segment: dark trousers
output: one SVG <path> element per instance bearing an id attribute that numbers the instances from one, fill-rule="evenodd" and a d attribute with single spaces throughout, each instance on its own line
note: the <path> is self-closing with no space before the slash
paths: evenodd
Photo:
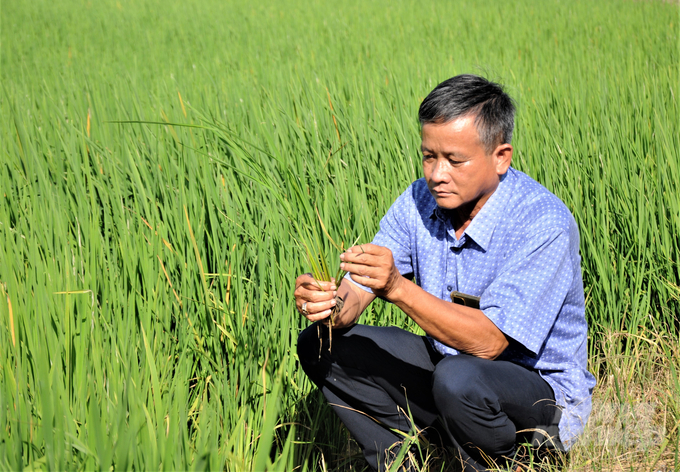
<path id="1" fill-rule="evenodd" d="M 506 361 L 491 361 L 467 355 L 443 356 L 433 349 L 427 339 L 395 327 L 379 327 L 360 325 L 334 331 L 330 351 L 327 327 L 317 323 L 304 330 L 298 338 L 298 354 L 303 370 L 317 386 L 361 447 L 370 466 L 376 470 L 383 470 L 393 454 L 403 437 L 393 431 L 412 432 L 411 416 L 418 431 L 423 429 L 431 441 L 440 439 L 456 451 L 466 471 L 485 470 L 490 458 L 499 465 L 514 454 L 516 445 L 522 439 L 531 439 L 535 431 L 548 431 L 556 436 L 560 413 L 556 406 L 552 389 L 536 372 Z M 559 438 L 554 438 L 559 447 Z"/>

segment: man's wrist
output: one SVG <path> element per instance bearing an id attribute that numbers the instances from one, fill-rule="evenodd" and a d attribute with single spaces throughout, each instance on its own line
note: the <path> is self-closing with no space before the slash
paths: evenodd
<path id="1" fill-rule="evenodd" d="M 408 290 L 409 280 L 400 275 L 395 282 L 394 286 L 390 292 L 386 294 L 384 298 L 393 304 L 397 305 L 406 298 L 406 293 Z"/>

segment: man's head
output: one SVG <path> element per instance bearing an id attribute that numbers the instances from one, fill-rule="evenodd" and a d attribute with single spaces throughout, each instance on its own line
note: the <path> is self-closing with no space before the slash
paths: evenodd
<path id="1" fill-rule="evenodd" d="M 431 193 L 440 207 L 456 211 L 462 224 L 472 219 L 498 187 L 502 175 L 506 173 L 511 162 L 513 149 L 510 143 L 514 121 L 514 107 L 512 101 L 500 86 L 480 77 L 469 75 L 461 75 L 452 78 L 437 86 L 426 98 L 421 105 L 419 115 L 421 130 L 424 175 Z"/>
<path id="2" fill-rule="evenodd" d="M 464 116 L 475 116 L 474 121 L 482 144 L 490 154 L 499 144 L 511 143 L 514 126 L 514 119 L 515 109 L 512 99 L 505 93 L 500 85 L 489 81 L 482 77 L 468 74 L 463 74 L 451 78 L 439 84 L 421 103 L 419 111 L 419 119 L 421 126 L 425 124 L 443 124 Z"/>

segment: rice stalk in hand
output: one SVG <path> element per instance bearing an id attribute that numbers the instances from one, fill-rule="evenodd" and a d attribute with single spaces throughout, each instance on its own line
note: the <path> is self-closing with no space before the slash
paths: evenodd
<path id="1" fill-rule="evenodd" d="M 312 275 L 321 290 L 320 281 L 333 281 L 328 262 L 319 243 L 318 237 L 315 239 L 307 237 L 308 238 L 300 238 L 300 243 L 304 251 L 305 257 L 310 267 Z M 331 312 L 327 323 L 329 335 L 329 353 L 332 347 L 332 331 L 336 314 L 340 313 L 344 305 L 344 300 L 337 295 L 335 298 L 336 305 L 331 308 Z M 335 274 L 335 281 L 337 285 L 346 273 L 338 268 Z M 317 327 L 319 339 L 321 337 L 321 331 L 319 326 Z M 341 251 L 344 244 L 338 247 Z"/>
<path id="2" fill-rule="evenodd" d="M 317 282 L 335 280 L 335 284 L 339 284 L 346 273 L 338 267 L 333 278 L 332 275 L 329 262 L 329 252 L 335 252 L 330 247 L 328 251 L 319 233 L 309 226 L 303 230 L 298 226 L 299 243 L 304 251 L 305 257 L 311 269 L 312 275 Z M 332 347 L 332 332 L 334 324 L 335 316 L 341 312 L 344 305 L 344 300 L 337 295 L 334 299 L 336 303 L 331 309 L 327 324 L 329 332 L 329 353 Z M 345 248 L 344 240 L 338 244 L 331 236 L 325 226 L 317 207 L 315 209 L 316 215 L 321 229 L 326 241 L 329 242 L 334 249 L 340 252 L 344 252 Z M 320 327 L 317 327 L 319 338 L 321 338 Z"/>

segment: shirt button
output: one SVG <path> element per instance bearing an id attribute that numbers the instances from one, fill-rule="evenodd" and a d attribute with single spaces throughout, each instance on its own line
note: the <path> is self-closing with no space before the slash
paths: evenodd
<path id="1" fill-rule="evenodd" d="M 449 285 L 448 287 L 447 285 L 447 291 L 449 291 L 449 292 L 453 290 L 453 287 Z"/>

